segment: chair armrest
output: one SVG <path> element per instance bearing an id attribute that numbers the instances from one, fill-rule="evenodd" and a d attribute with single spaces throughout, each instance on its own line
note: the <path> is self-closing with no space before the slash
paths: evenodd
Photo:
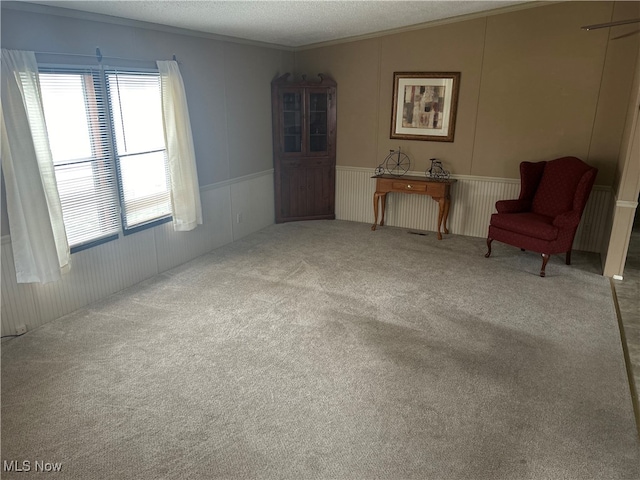
<path id="1" fill-rule="evenodd" d="M 531 201 L 519 199 L 515 200 L 501 200 L 496 202 L 495 206 L 498 213 L 518 213 L 522 212 L 529 211 L 531 207 Z"/>
<path id="2" fill-rule="evenodd" d="M 559 215 L 553 220 L 553 225 L 560 228 L 576 228 L 580 222 L 581 216 L 580 212 L 576 210 L 572 210 Z"/>

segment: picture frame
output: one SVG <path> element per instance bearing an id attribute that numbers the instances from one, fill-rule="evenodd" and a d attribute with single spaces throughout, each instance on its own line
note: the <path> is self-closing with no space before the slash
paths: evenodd
<path id="1" fill-rule="evenodd" d="M 394 72 L 393 85 L 393 99 L 390 138 L 413 140 L 453 142 L 454 138 L 461 72 Z"/>

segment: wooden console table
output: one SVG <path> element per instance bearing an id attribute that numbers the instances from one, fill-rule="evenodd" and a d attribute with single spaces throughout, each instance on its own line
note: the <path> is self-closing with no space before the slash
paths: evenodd
<path id="1" fill-rule="evenodd" d="M 379 225 L 383 227 L 385 213 L 386 195 L 391 192 L 398 193 L 404 193 L 426 195 L 430 196 L 439 203 L 439 208 L 437 228 L 437 236 L 438 240 L 442 240 L 441 225 L 445 234 L 450 233 L 446 225 L 450 207 L 450 186 L 458 180 L 452 179 L 433 179 L 424 177 L 410 176 L 399 177 L 390 175 L 379 175 L 371 178 L 376 178 L 376 190 L 374 196 L 374 215 L 375 219 L 371 229 L 375 231 L 378 221 L 378 204 L 380 199 L 382 206 L 381 218 Z"/>

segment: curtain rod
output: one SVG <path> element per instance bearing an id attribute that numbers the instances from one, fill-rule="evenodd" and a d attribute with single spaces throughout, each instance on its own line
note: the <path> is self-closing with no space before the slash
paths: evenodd
<path id="1" fill-rule="evenodd" d="M 96 58 L 99 63 L 104 59 L 121 60 L 137 62 L 151 62 L 154 60 L 143 60 L 123 57 L 113 56 L 103 56 L 98 46 L 94 55 L 86 54 L 67 53 L 35 51 L 34 54 L 45 55 L 75 56 L 80 57 Z M 172 60 L 178 62 L 175 54 L 173 53 Z"/>

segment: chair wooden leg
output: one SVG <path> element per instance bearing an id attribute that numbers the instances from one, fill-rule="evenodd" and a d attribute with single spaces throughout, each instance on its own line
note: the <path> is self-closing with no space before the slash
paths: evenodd
<path id="1" fill-rule="evenodd" d="M 545 254 L 543 253 L 542 255 L 543 259 L 540 274 L 541 277 L 545 277 L 545 269 L 550 256 L 549 254 Z"/>
<path id="2" fill-rule="evenodd" d="M 488 250 L 486 254 L 485 253 L 485 258 L 489 258 L 491 254 L 491 244 L 493 240 L 492 238 L 488 237 L 486 242 Z"/>
<path id="3" fill-rule="evenodd" d="M 571 251 L 570 249 L 567 253 L 566 251 L 566 265 L 570 265 L 571 263 Z"/>

